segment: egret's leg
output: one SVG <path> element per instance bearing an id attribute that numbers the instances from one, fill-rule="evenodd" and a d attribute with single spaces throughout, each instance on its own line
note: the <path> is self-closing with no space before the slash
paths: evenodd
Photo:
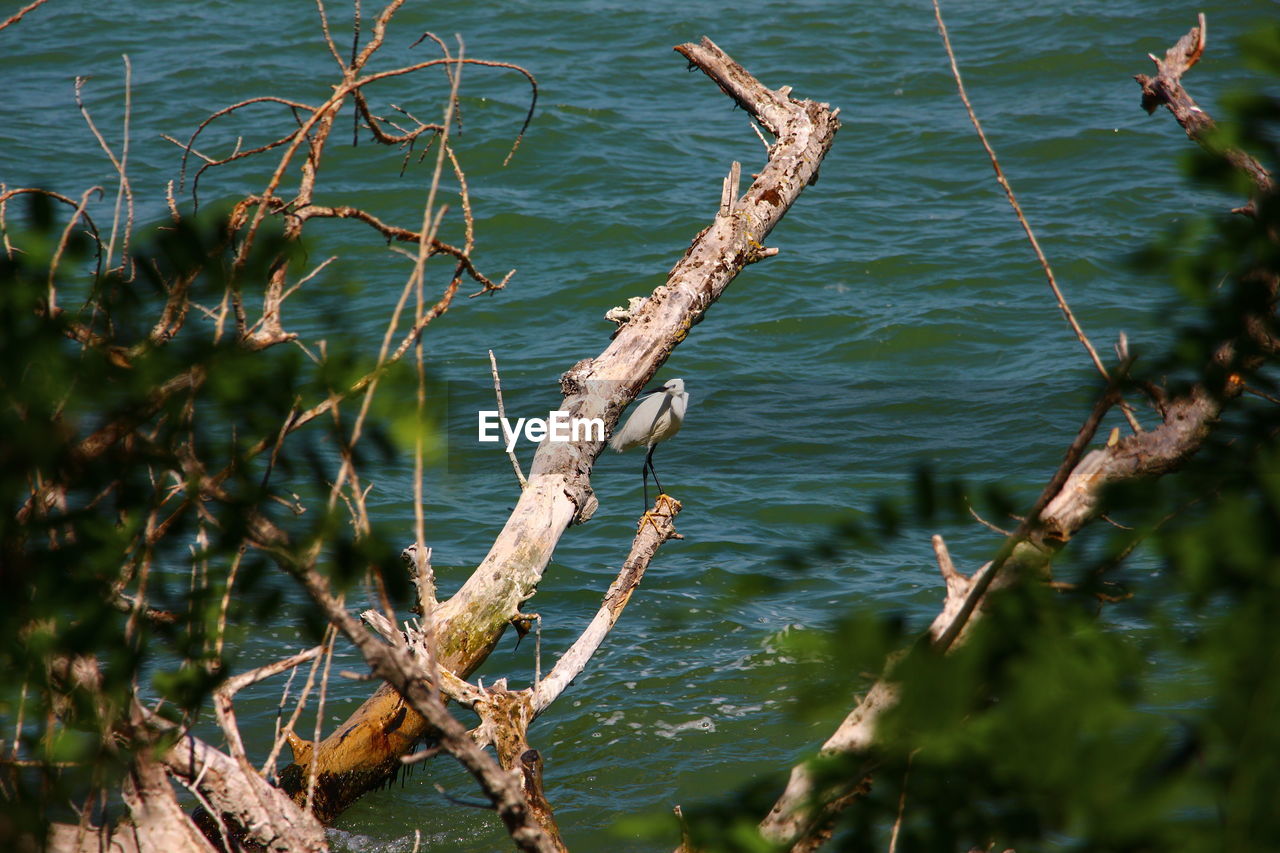
<path id="1" fill-rule="evenodd" d="M 647 454 L 642 469 L 642 476 L 644 487 L 643 507 L 642 511 L 647 513 L 649 506 L 647 496 L 647 481 L 650 464 L 650 460 Z"/>
<path id="2" fill-rule="evenodd" d="M 650 447 L 646 459 L 646 463 L 650 472 L 652 473 L 660 495 L 664 493 L 652 462 L 652 458 L 656 445 Z M 646 506 L 647 504 L 647 491 L 646 493 Z"/>

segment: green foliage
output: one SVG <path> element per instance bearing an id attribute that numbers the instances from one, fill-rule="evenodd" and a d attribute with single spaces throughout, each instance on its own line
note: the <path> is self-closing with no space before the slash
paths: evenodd
<path id="1" fill-rule="evenodd" d="M 323 417 L 271 450 L 292 412 L 344 390 L 373 367 L 368 358 L 331 348 L 329 361 L 317 366 L 289 345 L 254 352 L 236 342 L 233 328 L 219 338 L 197 308 L 190 306 L 181 335 L 153 336 L 152 329 L 179 282 L 193 304 L 218 305 L 228 290 L 233 249 L 225 238 L 226 210 L 165 226 L 138 240 L 132 281 L 119 270 L 102 273 L 95 242 L 75 228 L 54 265 L 66 219 L 43 195 L 32 194 L 24 217 L 26 230 L 9 235 L 19 250 L 0 260 L 0 592 L 7 601 L 0 614 L 0 716 L 8 738 L 22 720 L 17 754 L 35 765 L 2 771 L 8 795 L 0 806 L 0 846 L 23 831 L 40 834 L 43 823 L 115 777 L 147 739 L 128 738 L 132 701 L 165 699 L 164 714 L 177 721 L 194 719 L 230 668 L 235 636 L 263 619 L 302 621 L 316 640 L 328 624 L 311 610 L 300 620 L 282 612 L 282 575 L 263 551 L 244 549 L 255 517 L 268 519 L 289 538 L 275 547 L 284 563 L 301 560 L 311 545 L 321 544 L 322 564 L 342 589 L 377 565 L 394 601 L 409 594 L 393 537 L 355 536 L 341 501 L 331 512 L 323 507 L 339 463 L 331 449 L 347 438 L 338 422 Z M 298 247 L 264 231 L 236 281 L 262 284 L 272 268 L 298 255 Z M 383 377 L 385 388 L 412 399 L 417 379 L 405 373 Z M 276 493 L 300 495 L 309 510 L 301 516 L 279 505 Z M 75 662 L 88 660 L 98 684 L 80 683 Z M 375 447 L 390 450 L 389 438 L 371 423 Z"/>

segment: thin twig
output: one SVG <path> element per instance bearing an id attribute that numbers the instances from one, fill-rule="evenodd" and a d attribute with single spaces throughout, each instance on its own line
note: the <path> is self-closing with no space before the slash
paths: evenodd
<path id="1" fill-rule="evenodd" d="M 353 31 L 350 63 L 353 68 L 357 60 L 361 30 L 362 12 L 360 0 L 354 0 L 353 7 Z M 358 110 L 353 116 L 353 128 L 352 146 L 357 147 L 359 136 L 359 124 L 360 116 Z"/>
<path id="2" fill-rule="evenodd" d="M 1122 530 L 1134 530 L 1132 526 L 1125 525 L 1117 522 L 1104 513 L 1100 513 L 1099 518 L 1116 528 Z"/>
<path id="3" fill-rule="evenodd" d="M 219 691 L 230 696 L 254 684 L 286 671 L 296 671 L 297 667 L 320 656 L 326 650 L 323 643 L 307 650 L 239 674 L 230 678 L 220 686 Z"/>
<path id="4" fill-rule="evenodd" d="M 14 736 L 10 758 L 12 761 L 16 761 L 18 757 L 24 720 L 25 705 L 28 691 L 28 680 L 24 678 L 21 689 L 16 718 Z"/>
<path id="5" fill-rule="evenodd" d="M 57 313 L 55 280 L 57 268 L 69 242 L 71 235 L 78 220 L 81 215 L 87 215 L 85 211 L 91 195 L 96 192 L 101 195 L 101 187 L 94 186 L 85 191 L 63 231 L 49 265 L 49 271 L 47 283 L 47 301 L 46 310 L 51 317 Z M 109 262 L 110 248 L 108 247 L 107 257 Z"/>
<path id="6" fill-rule="evenodd" d="M 491 348 L 488 352 L 491 364 L 491 369 L 500 420 L 505 421 L 505 410 L 496 359 L 493 351 Z M 513 450 L 508 450 L 507 454 L 512 464 L 516 476 L 522 490 L 527 488 L 528 483 L 522 472 L 519 461 Z"/>
<path id="7" fill-rule="evenodd" d="M 445 153 L 448 149 L 448 137 L 456 106 L 461 74 L 460 65 L 455 73 L 450 74 L 451 92 L 445 107 L 436 161 L 423 213 L 422 233 L 425 238 L 420 244 L 413 272 L 406 287 L 413 285 L 415 292 L 415 328 L 423 328 L 426 315 L 424 292 L 424 268 L 430 244 L 434 239 L 445 211 L 444 207 L 433 216 L 433 209 L 443 170 Z M 414 453 L 414 522 L 415 540 L 418 544 L 415 558 L 419 581 L 424 579 L 430 552 L 425 550 L 424 479 L 425 468 L 422 426 L 425 422 L 427 399 L 425 357 L 420 334 L 415 339 L 415 371 L 417 383 L 416 399 L 419 428 L 416 433 Z M 432 684 L 440 685 L 440 675 L 433 641 L 425 644 L 426 669 Z M 428 637 L 434 638 L 434 579 L 432 579 L 431 600 L 424 601 L 419 598 Z M 444 298 L 449 299 L 456 290 L 459 277 L 455 274 Z M 462 53 L 462 42 L 459 36 L 459 60 Z M 426 587 L 420 584 L 419 591 Z"/>
<path id="8" fill-rule="evenodd" d="M 0 31 L 19 22 L 25 15 L 47 2 L 49 0 L 36 0 L 23 7 L 0 24 Z"/>
<path id="9" fill-rule="evenodd" d="M 279 715 L 287 701 L 289 686 L 292 682 L 292 673 L 282 695 L 277 716 L 277 730 L 272 749 L 261 767 L 260 774 L 265 775 L 270 767 L 274 775 L 274 766 L 280 751 L 287 742 L 290 735 L 296 736 L 294 729 L 298 719 L 305 707 L 308 696 L 314 684 L 316 675 L 322 659 L 318 654 L 313 660 L 305 683 L 289 720 L 281 729 L 279 725 Z"/>
<path id="10" fill-rule="evenodd" d="M 350 670 L 339 670 L 338 675 L 342 678 L 353 681 L 362 682 L 370 682 L 376 680 L 376 677 L 369 673 L 360 673 Z"/>
<path id="11" fill-rule="evenodd" d="M 1050 287 L 1061 311 L 1101 376 L 1109 382 L 1111 377 L 1095 349 L 1085 334 L 1065 299 L 1050 265 L 1006 177 L 995 153 L 968 98 L 950 41 L 948 31 L 942 17 L 938 0 L 932 0 L 937 24 L 950 64 L 951 71 L 961 99 L 980 140 L 991 162 L 998 181 L 1016 215 L 1045 274 Z M 1127 403 L 1121 400 L 1119 404 L 1135 434 L 1143 431 Z"/>
<path id="12" fill-rule="evenodd" d="M 121 267 L 122 273 L 129 262 L 129 248 L 134 218 L 134 206 L 132 190 L 127 174 L 130 137 L 132 65 L 128 55 L 122 54 L 125 71 L 124 110 L 122 125 L 122 138 L 119 171 L 120 181 L 113 216 L 112 241 L 110 245 L 114 245 L 122 200 L 127 200 L 126 220 L 120 246 Z M 108 255 L 108 269 L 110 266 L 110 249 Z M 128 279 L 134 278 L 131 271 Z"/>
<path id="13" fill-rule="evenodd" d="M 389 241 L 421 243 L 422 239 L 420 232 L 385 223 L 375 215 L 363 209 L 349 206 L 327 206 L 311 204 L 297 206 L 286 204 L 282 199 L 273 199 L 268 202 L 272 212 L 281 211 L 298 221 L 304 222 L 313 218 L 354 219 L 365 223 L 379 232 Z M 488 290 L 502 289 L 503 284 L 494 282 L 478 271 L 470 257 L 470 247 L 459 248 L 435 238 L 430 241 L 430 254 L 446 254 L 458 260 L 460 268 Z M 467 197 L 463 195 L 464 213 L 469 214 Z M 252 196 L 247 200 L 255 204 L 258 200 L 257 196 Z"/>
<path id="14" fill-rule="evenodd" d="M 903 773 L 902 786 L 899 798 L 897 816 L 893 826 L 888 849 L 888 853 L 896 853 L 898 840 L 904 816 L 907 791 L 907 785 L 912 761 L 917 749 L 908 755 L 906 766 Z"/>
<path id="15" fill-rule="evenodd" d="M 369 74 L 336 87 L 335 93 L 315 110 L 288 139 L 289 144 L 261 196 L 264 202 L 258 205 L 245 230 L 240 247 L 232 266 L 236 272 L 247 262 L 255 237 L 267 212 L 265 200 L 272 198 L 283 180 L 288 166 L 303 143 L 309 139 L 311 130 L 337 109 L 348 94 L 373 82 L 414 73 L 425 68 L 448 64 L 464 64 L 513 69 L 524 75 L 533 87 L 529 111 L 507 159 L 514 154 L 531 120 L 537 97 L 536 81 L 528 71 L 515 64 L 459 57 L 431 60 L 399 68 Z M 384 12 L 375 29 L 374 40 L 367 45 L 353 67 L 362 67 L 368 56 L 381 45 L 382 37 L 380 30 L 385 28 L 384 16 L 402 3 L 393 1 Z"/>
<path id="16" fill-rule="evenodd" d="M 216 162 L 215 158 L 209 156 L 168 134 L 161 134 L 161 138 L 183 149 L 186 154 L 194 154 L 201 159 L 210 164 Z"/>
<path id="17" fill-rule="evenodd" d="M 317 702 L 313 744 L 319 744 L 321 735 L 328 680 L 333 653 L 338 631 L 336 625 L 330 624 L 326 631 L 328 635 L 324 658 L 324 665 Z M 308 785 L 304 808 L 306 812 L 311 812 L 318 778 L 318 769 L 313 748 L 312 760 L 308 764 Z"/>
<path id="18" fill-rule="evenodd" d="M 966 501 L 966 505 L 970 514 L 977 522 L 991 530 L 1005 537 L 1011 535 L 1010 531 L 1001 528 L 981 517 L 973 507 L 973 506 Z"/>
<path id="19" fill-rule="evenodd" d="M 220 605 L 215 644 L 215 655 L 220 658 L 223 650 L 225 635 L 226 621 L 235 581 L 242 559 L 244 551 L 238 550 L 231 562 L 225 589 Z"/>
<path id="20" fill-rule="evenodd" d="M 475 237 L 474 218 L 470 200 L 469 188 L 465 174 L 452 147 L 443 139 L 441 143 L 449 159 L 458 183 L 459 196 L 464 222 L 464 252 L 469 256 L 475 245 Z"/>
<path id="21" fill-rule="evenodd" d="M 441 784 L 435 782 L 434 786 L 437 791 L 445 800 L 454 805 L 481 810 L 493 810 L 493 805 L 487 802 L 472 800 L 468 800 L 451 795 Z"/>
<path id="22" fill-rule="evenodd" d="M 75 217 L 82 216 L 91 232 L 97 249 L 98 273 L 102 271 L 102 256 L 103 246 L 98 228 L 86 208 L 89 190 L 82 196 L 82 200 L 78 202 L 60 193 L 40 188 L 24 187 L 0 191 L 0 230 L 3 234 L 3 241 L 7 258 L 13 258 L 14 247 L 10 243 L 6 218 L 7 200 L 23 194 L 43 195 L 70 206 L 76 210 Z M 99 185 L 90 189 L 101 197 L 103 190 Z"/>
<path id="23" fill-rule="evenodd" d="M 1280 398 L 1268 394 L 1258 389 L 1248 385 L 1243 385 L 1243 391 L 1265 400 L 1273 404 L 1280 404 Z"/>
<path id="24" fill-rule="evenodd" d="M 110 269 L 120 225 L 120 208 L 124 198 L 128 199 L 128 215 L 120 250 L 122 259 L 127 259 L 129 231 L 132 225 L 133 197 L 126 171 L 129 139 L 128 128 L 131 105 L 131 64 L 127 55 L 123 55 L 125 67 L 125 104 L 124 127 L 121 155 L 117 157 L 94 122 L 82 97 L 82 90 L 87 77 L 76 77 L 74 89 L 76 104 L 93 135 L 119 175 L 120 181 L 114 212 L 111 236 L 106 247 L 106 267 Z"/>
<path id="25" fill-rule="evenodd" d="M 966 626 L 969 619 L 994 579 L 1000 572 L 1018 545 L 1028 540 L 1044 509 L 1052 498 L 1060 491 L 1079 462 L 1107 411 L 1117 402 L 1118 392 L 1112 385 L 1101 396 L 1065 454 L 1063 461 L 1015 532 L 1005 540 L 989 567 L 974 577 L 964 603 L 958 610 L 957 615 L 937 639 L 935 645 L 938 651 L 946 652 Z"/>
<path id="26" fill-rule="evenodd" d="M 327 15 L 323 0 L 316 0 L 316 4 L 321 24 L 321 28 L 323 36 L 329 51 L 337 63 L 340 70 L 345 73 L 347 69 L 347 65 L 342 58 L 339 53 L 330 32 Z"/>
<path id="27" fill-rule="evenodd" d="M 196 140 L 207 127 L 216 119 L 257 103 L 276 103 L 289 107 L 293 112 L 302 111 L 317 113 L 320 109 L 306 104 L 274 96 L 262 96 L 244 100 L 218 110 L 201 121 L 186 144 L 174 140 L 170 140 L 184 149 L 180 167 L 179 190 L 185 185 L 187 157 L 191 152 L 207 162 L 197 173 L 193 185 L 193 198 L 196 197 L 199 178 L 206 168 L 224 164 L 275 148 L 295 139 L 298 131 L 294 131 L 279 139 L 247 151 L 242 151 L 238 140 L 235 150 L 225 158 L 219 159 L 212 158 L 197 151 L 194 146 Z"/>

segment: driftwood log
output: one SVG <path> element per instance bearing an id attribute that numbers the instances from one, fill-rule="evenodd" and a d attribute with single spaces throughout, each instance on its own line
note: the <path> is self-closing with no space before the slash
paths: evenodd
<path id="1" fill-rule="evenodd" d="M 946 598 L 941 612 L 930 627 L 928 641 L 944 651 L 963 638 L 965 630 L 980 617 L 983 598 L 992 587 L 1039 576 L 1052 558 L 1079 530 L 1100 515 L 1102 495 L 1108 486 L 1122 481 L 1162 475 L 1179 469 L 1199 450 L 1224 407 L 1243 390 L 1238 373 L 1257 367 L 1264 356 L 1280 351 L 1280 344 L 1269 332 L 1272 317 L 1244 317 L 1242 339 L 1221 341 L 1203 381 L 1177 396 L 1152 395 L 1160 425 L 1085 452 L 1104 413 L 1118 398 L 1114 386 L 1108 389 L 1077 436 L 1060 467 L 1019 529 L 1007 538 L 994 559 L 969 578 L 956 571 L 942 538 L 934 536 L 934 549 L 946 586 Z M 819 755 L 849 757 L 857 767 L 840 786 L 819 789 L 807 763 L 794 766 L 785 790 L 760 825 L 761 835 L 782 850 L 809 851 L 824 843 L 835 816 L 868 790 L 867 783 L 875 769 L 876 723 L 897 704 L 898 693 L 891 661 L 884 676 L 876 682 L 822 746 Z M 1162 59 L 1151 57 L 1157 66 L 1157 77 L 1136 76 L 1143 89 L 1143 106 L 1149 113 L 1165 104 L 1195 141 L 1203 143 L 1214 122 L 1182 89 L 1180 76 L 1198 60 L 1204 49 L 1204 16 Z M 1228 150 L 1222 156 L 1252 179 L 1258 195 L 1275 192 L 1270 174 L 1244 152 Z M 1273 312 L 1278 282 L 1266 274 L 1257 282 L 1269 296 L 1269 311 Z M 1246 360 L 1236 356 L 1240 352 L 1252 353 Z"/>
<path id="2" fill-rule="evenodd" d="M 574 418 L 603 418 L 609 427 L 744 267 L 774 253 L 761 245 L 804 188 L 816 181 L 819 168 L 839 126 L 837 111 L 824 104 L 790 98 L 788 88 L 768 89 L 708 39 L 675 48 L 775 137 L 768 160 L 742 196 L 733 180 L 726 182 L 726 197 L 712 223 L 698 235 L 668 277 L 616 331 L 609 346 L 597 356 L 577 363 L 562 376 L 562 410 Z M 525 489 L 487 556 L 459 591 L 423 618 L 433 636 L 436 665 L 464 679 L 481 664 L 536 589 L 561 535 L 572 524 L 588 521 L 598 504 L 589 482 L 593 463 L 605 444 L 599 441 L 544 442 L 536 453 Z M 309 775 L 316 774 L 315 814 L 328 823 L 364 792 L 380 786 L 402 766 L 401 759 L 416 742 L 432 733 L 432 727 L 391 687 L 384 685 L 329 736 L 317 744 L 293 738 L 295 762 L 282 773 L 282 784 L 299 802 L 305 798 Z"/>

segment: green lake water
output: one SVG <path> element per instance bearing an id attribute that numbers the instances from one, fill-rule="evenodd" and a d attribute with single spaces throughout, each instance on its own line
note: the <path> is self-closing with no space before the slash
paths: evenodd
<path id="1" fill-rule="evenodd" d="M 538 77 L 539 105 L 525 140 L 508 166 L 501 164 L 527 107 L 528 85 L 509 70 L 469 68 L 463 73 L 460 153 L 474 199 L 478 267 L 495 277 L 517 267 L 508 289 L 492 298 L 459 301 L 425 336 L 433 375 L 448 385 L 447 462 L 431 469 L 426 486 L 427 532 L 444 592 L 454 589 L 485 554 L 517 496 L 509 463 L 497 446 L 476 443 L 475 410 L 490 407 L 488 348 L 500 359 L 509 413 L 539 417 L 558 404 L 558 374 L 608 345 L 606 310 L 654 288 L 713 214 L 731 161 L 756 171 L 765 154 L 745 115 L 670 48 L 707 34 L 767 84 L 840 107 L 843 126 L 820 175 L 766 242 L 781 254 L 745 270 L 658 375 L 684 377 L 692 400 L 684 430 L 654 457 L 665 486 L 686 506 L 678 525 L 685 538 L 664 547 L 601 655 L 530 733 L 546 762 L 547 789 L 571 850 L 670 849 L 618 833 L 619 818 L 705 802 L 787 767 L 826 737 L 859 682 L 822 659 L 793 654 L 783 636 L 826 627 L 857 609 L 899 613 L 923 628 L 943 598 L 928 536 L 940 531 L 966 571 L 990 557 L 998 538 L 975 522 L 940 521 L 874 548 L 845 548 L 798 575 L 784 567 L 783 551 L 822 539 L 843 518 L 867 519 L 881 496 L 907 496 L 918 466 L 967 482 L 976 502 L 989 486 L 1028 501 L 1048 479 L 1087 411 L 1097 380 L 1060 313 L 959 102 L 928 2 L 629 3 L 557 2 L 410 2 L 394 22 L 380 68 L 430 56 L 412 42 L 424 31 L 464 38 L 466 56 L 521 64 Z M 1133 78 L 1207 12 L 1208 54 L 1185 82 L 1208 111 L 1250 79 L 1234 40 L 1277 11 L 1275 2 L 949 2 L 944 9 L 971 98 L 1076 313 L 1104 356 L 1122 329 L 1136 350 L 1158 351 L 1178 317 L 1172 285 L 1132 265 L 1132 255 L 1181 220 L 1230 203 L 1189 186 L 1178 165 L 1190 145 L 1169 115 L 1146 116 Z M 107 187 L 103 219 L 114 195 L 113 172 L 74 108 L 73 78 L 86 75 L 85 98 L 110 141 L 119 138 L 124 53 L 133 67 L 130 171 L 143 223 L 162 218 L 164 184 L 177 176 L 180 151 L 161 134 L 183 138 L 214 109 L 265 93 L 318 102 L 336 77 L 310 1 L 80 4 L 55 0 L 1 35 L 0 180 L 9 186 L 39 184 L 75 197 L 94 183 Z M 531 608 L 543 616 L 544 671 L 590 618 L 626 551 L 640 504 L 640 456 L 605 454 L 592 476 L 602 506 L 590 524 L 568 530 Z M 359 225 L 315 223 L 317 257 L 340 257 L 286 308 L 285 324 L 313 344 L 320 331 L 373 354 L 409 265 Z M 443 758 L 352 807 L 333 831 L 337 849 L 394 852 L 412 847 L 415 829 L 442 850 L 488 851 L 507 844 L 494 817 L 439 796 L 475 797 L 469 781 Z M 387 220 L 416 228 L 432 162 L 409 164 L 367 142 L 330 147 L 320 202 L 366 206 Z M 412 458 L 373 460 L 370 512 L 412 537 Z M 439 116 L 443 77 L 426 75 L 371 92 L 384 115 L 395 103 L 425 119 Z M 280 110 L 263 108 L 214 129 L 201 145 L 220 153 L 288 126 Z M 261 663 L 303 646 L 299 625 L 242 626 L 242 661 Z M 269 743 L 280 682 L 245 695 L 240 715 L 253 751 Z M 534 646 L 507 636 L 480 675 L 524 685 L 532 678 Z M 260 190 L 270 169 L 263 160 L 204 177 L 203 201 Z M 366 696 L 369 685 L 341 682 L 332 687 L 326 732 Z M 830 713 L 802 714 L 800 687 L 817 679 L 832 686 Z M 333 8 L 333 30 L 350 49 L 349 9 Z M 359 665 L 348 649 L 334 669 Z"/>

